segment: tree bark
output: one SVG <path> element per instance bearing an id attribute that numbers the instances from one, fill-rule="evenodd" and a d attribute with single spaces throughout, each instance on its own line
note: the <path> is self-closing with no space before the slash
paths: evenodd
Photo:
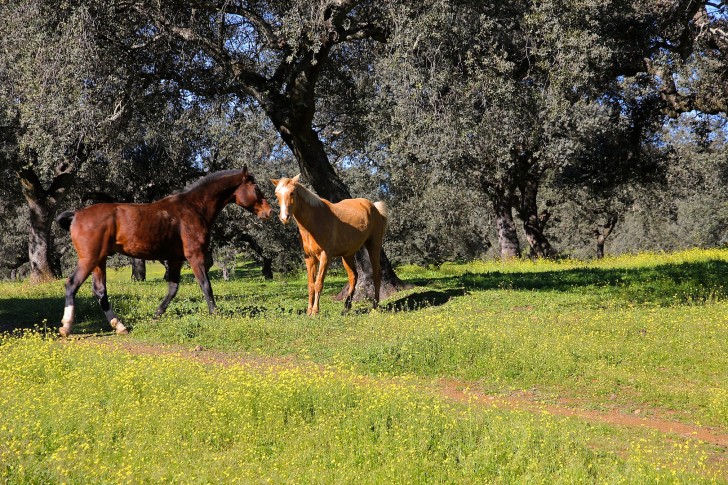
<path id="1" fill-rule="evenodd" d="M 28 251 L 30 266 L 29 280 L 33 283 L 37 283 L 49 280 L 60 276 L 58 269 L 54 264 L 52 254 L 52 237 L 51 224 L 60 204 L 74 180 L 77 167 L 85 156 L 85 148 L 79 141 L 73 149 L 73 155 L 66 158 L 55 167 L 55 174 L 48 189 L 44 189 L 43 185 L 32 167 L 37 166 L 37 155 L 29 148 L 24 155 L 23 166 L 16 170 L 22 189 L 30 210 L 29 244 Z"/>
<path id="2" fill-rule="evenodd" d="M 130 258 L 131 262 L 132 271 L 131 278 L 134 281 L 146 281 L 146 264 L 145 260 L 141 259 L 134 258 Z"/>
<path id="3" fill-rule="evenodd" d="M 264 279 L 269 280 L 273 280 L 272 260 L 271 258 L 263 256 L 262 268 L 262 272 Z"/>
<path id="4" fill-rule="evenodd" d="M 496 192 L 491 198 L 495 215 L 495 219 L 500 249 L 501 259 L 505 260 L 520 257 L 520 244 L 516 229 L 516 226 L 513 217 L 511 199 L 501 192 Z"/>
<path id="5" fill-rule="evenodd" d="M 52 261 L 52 238 L 51 225 L 55 211 L 43 199 L 31 198 L 27 198 L 30 211 L 29 244 L 30 280 L 33 284 L 48 281 L 60 276 L 54 272 Z"/>
<path id="6" fill-rule="evenodd" d="M 607 222 L 603 225 L 599 225 L 594 231 L 594 235 L 596 236 L 596 255 L 597 259 L 602 259 L 604 256 L 604 250 L 605 242 L 618 222 L 618 216 L 616 213 L 608 214 Z"/>
<path id="7" fill-rule="evenodd" d="M 248 234 L 243 234 L 238 237 L 243 241 L 247 243 L 250 247 L 258 256 L 262 265 L 262 274 L 264 278 L 268 280 L 273 279 L 272 263 L 272 259 L 270 257 L 266 256 L 264 250 L 253 237 Z"/>
<path id="8" fill-rule="evenodd" d="M 544 233 L 545 227 L 551 215 L 546 210 L 538 212 L 537 194 L 538 190 L 538 181 L 532 177 L 524 183 L 520 188 L 521 194 L 521 201 L 519 209 L 519 214 L 523 222 L 524 231 L 530 247 L 530 254 L 531 258 L 542 258 L 554 256 L 554 251 L 550 243 Z"/>

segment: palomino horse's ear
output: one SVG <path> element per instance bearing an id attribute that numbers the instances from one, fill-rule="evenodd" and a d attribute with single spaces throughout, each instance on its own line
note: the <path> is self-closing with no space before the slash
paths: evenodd
<path id="1" fill-rule="evenodd" d="M 271 178 L 270 180 L 273 185 L 277 187 L 280 179 L 273 179 Z"/>
<path id="2" fill-rule="evenodd" d="M 301 176 L 300 172 L 299 174 L 292 178 L 292 180 L 294 183 L 298 183 Z"/>

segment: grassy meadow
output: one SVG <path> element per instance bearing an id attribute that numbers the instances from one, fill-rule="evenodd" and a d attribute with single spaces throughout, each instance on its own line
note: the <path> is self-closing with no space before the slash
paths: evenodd
<path id="1" fill-rule="evenodd" d="M 61 342 L 54 334 L 63 311 L 63 281 L 36 286 L 0 281 L 0 387 L 0 478 L 7 483 L 289 483 L 665 483 L 728 483 L 728 451 L 724 445 L 641 426 L 625 426 L 550 412 L 552 404 L 589 413 L 670 421 L 728 436 L 728 287 L 728 250 L 694 250 L 671 254 L 646 254 L 586 262 L 572 261 L 447 264 L 437 268 L 402 267 L 397 274 L 415 287 L 390 297 L 374 312 L 364 301 L 342 316 L 343 303 L 332 300 L 346 279 L 335 269 L 328 278 L 319 317 L 306 317 L 305 273 L 264 281 L 257 268 L 242 264 L 229 282 L 212 273 L 219 313 L 208 316 L 202 293 L 187 270 L 178 294 L 162 319 L 151 319 L 166 290 L 161 265 L 149 265 L 147 282 L 131 282 L 128 270 L 109 270 L 108 292 L 113 307 L 133 332 L 123 337 L 112 335 L 87 282 L 78 293 L 76 339 Z M 515 397 L 544 407 L 541 412 L 496 404 Z M 454 399 L 442 390 L 446 383 L 473 399 Z"/>

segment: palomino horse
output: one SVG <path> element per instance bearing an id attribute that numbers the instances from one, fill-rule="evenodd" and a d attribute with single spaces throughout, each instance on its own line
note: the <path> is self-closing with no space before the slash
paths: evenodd
<path id="1" fill-rule="evenodd" d="M 348 276 L 349 288 L 345 303 L 345 310 L 349 310 L 357 280 L 357 273 L 353 256 L 363 246 L 367 248 L 373 271 L 374 293 L 374 309 L 378 304 L 381 279 L 380 262 L 380 254 L 387 223 L 387 208 L 385 202 L 374 203 L 364 198 L 346 199 L 334 204 L 319 197 L 298 183 L 300 174 L 292 178 L 270 179 L 276 187 L 275 193 L 280 207 L 279 219 L 285 224 L 289 223 L 291 214 L 297 222 L 304 251 L 308 277 L 308 291 L 309 297 L 307 314 L 311 315 L 319 313 L 319 300 L 330 258 L 341 257 Z"/>
<path id="2" fill-rule="evenodd" d="M 66 282 L 65 310 L 59 334 L 65 337 L 70 336 L 75 314 L 74 310 L 75 296 L 81 285 L 93 271 L 93 290 L 108 321 L 119 335 L 129 332 L 110 307 L 106 290 L 106 260 L 108 256 L 117 253 L 145 260 L 168 260 L 168 292 L 155 313 L 157 317 L 163 314 L 177 292 L 181 268 L 186 259 L 189 263 L 206 299 L 211 314 L 215 309 L 214 299 L 205 264 L 205 255 L 209 246 L 211 225 L 225 205 L 234 202 L 265 220 L 269 217 L 271 208 L 246 167 L 241 170 L 220 171 L 202 178 L 183 191 L 149 204 L 113 203 L 95 204 L 75 212 L 67 211 L 58 216 L 57 221 L 64 229 L 70 229 L 72 241 L 78 255 L 78 265 Z"/>

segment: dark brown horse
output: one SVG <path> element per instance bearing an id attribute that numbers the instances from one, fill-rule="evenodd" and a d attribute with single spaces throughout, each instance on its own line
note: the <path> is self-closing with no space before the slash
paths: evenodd
<path id="1" fill-rule="evenodd" d="M 183 191 L 149 204 L 109 203 L 95 204 L 75 212 L 67 211 L 58 216 L 57 223 L 71 232 L 71 237 L 79 258 L 77 266 L 66 282 L 65 311 L 59 333 L 65 337 L 71 334 L 74 318 L 75 295 L 82 284 L 93 271 L 93 290 L 111 326 L 120 334 L 129 332 L 111 308 L 106 293 L 106 260 L 108 256 L 117 253 L 145 260 L 168 260 L 168 292 L 156 312 L 156 316 L 162 315 L 177 292 L 182 264 L 187 259 L 204 294 L 211 314 L 215 309 L 214 299 L 205 264 L 205 255 L 209 246 L 211 225 L 225 205 L 234 202 L 264 219 L 269 218 L 271 209 L 247 167 L 242 170 L 232 170 L 213 173 L 199 180 Z"/>

